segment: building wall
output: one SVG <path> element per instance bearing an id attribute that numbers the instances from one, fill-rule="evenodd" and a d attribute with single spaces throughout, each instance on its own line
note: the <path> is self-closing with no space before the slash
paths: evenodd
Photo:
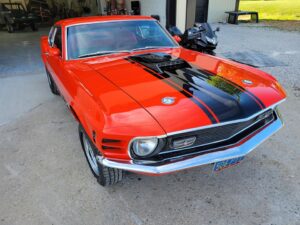
<path id="1" fill-rule="evenodd" d="M 192 27 L 195 22 L 196 11 L 196 7 L 197 1 L 195 0 L 187 0 L 187 6 L 186 13 L 188 13 L 186 20 L 186 28 L 188 28 Z"/>
<path id="2" fill-rule="evenodd" d="M 183 33 L 186 27 L 186 20 L 187 0 L 177 0 L 176 13 L 176 25 Z"/>
<path id="3" fill-rule="evenodd" d="M 226 21 L 228 15 L 224 13 L 226 12 L 224 11 L 234 11 L 235 7 L 236 0 L 209 0 L 208 11 L 208 22 L 212 23 L 213 22 L 221 22 Z"/>
<path id="4" fill-rule="evenodd" d="M 162 26 L 165 26 L 166 24 L 166 0 L 140 0 L 141 8 L 141 15 L 159 15 L 160 17 Z"/>
<path id="5" fill-rule="evenodd" d="M 150 16 L 151 15 L 159 15 L 161 19 L 161 23 L 164 27 L 166 24 L 166 0 L 140 0 L 141 14 L 142 15 Z M 102 14 L 105 14 L 104 10 L 106 6 L 106 4 L 105 0 L 99 0 L 101 3 L 101 8 Z M 129 12 L 131 9 L 131 0 L 125 0 L 126 8 Z M 178 0 L 181 1 L 183 0 Z"/>

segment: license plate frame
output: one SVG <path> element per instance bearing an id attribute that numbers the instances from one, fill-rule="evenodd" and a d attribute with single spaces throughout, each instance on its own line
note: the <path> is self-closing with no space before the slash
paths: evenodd
<path id="1" fill-rule="evenodd" d="M 214 163 L 213 170 L 213 172 L 219 172 L 224 170 L 235 166 L 239 164 L 244 160 L 245 156 L 239 156 L 241 157 L 237 157 L 221 161 Z"/>

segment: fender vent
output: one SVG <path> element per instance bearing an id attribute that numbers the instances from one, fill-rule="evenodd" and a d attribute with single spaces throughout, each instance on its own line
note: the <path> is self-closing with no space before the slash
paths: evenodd
<path id="1" fill-rule="evenodd" d="M 121 140 L 115 139 L 111 139 L 103 138 L 102 141 L 102 149 L 105 150 L 120 150 L 121 148 Z"/>

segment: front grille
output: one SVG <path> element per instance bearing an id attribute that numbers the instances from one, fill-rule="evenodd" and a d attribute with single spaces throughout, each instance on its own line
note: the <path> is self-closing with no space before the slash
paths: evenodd
<path id="1" fill-rule="evenodd" d="M 170 137 L 167 138 L 167 143 L 168 143 L 162 151 L 163 152 L 167 151 L 172 150 L 172 144 L 175 140 L 194 136 L 196 137 L 196 141 L 194 142 L 193 146 L 198 146 L 207 145 L 218 142 L 227 140 L 231 138 L 246 129 L 250 126 L 258 122 L 263 118 L 273 117 L 273 115 L 272 111 L 267 111 L 250 120 L 226 125 L 209 128 L 195 131 L 181 134 L 174 135 Z"/>
<path id="2" fill-rule="evenodd" d="M 277 119 L 276 113 L 272 110 L 269 110 L 249 120 L 241 122 L 214 127 L 195 131 L 173 135 L 166 138 L 166 144 L 159 154 L 155 156 L 151 157 L 151 159 L 156 161 L 161 160 L 188 155 L 195 154 L 200 154 L 214 151 L 218 151 L 235 144 Z M 196 136 L 196 140 L 193 145 L 186 148 L 178 149 L 173 149 L 172 146 L 173 141 L 184 138 L 191 137 Z"/>

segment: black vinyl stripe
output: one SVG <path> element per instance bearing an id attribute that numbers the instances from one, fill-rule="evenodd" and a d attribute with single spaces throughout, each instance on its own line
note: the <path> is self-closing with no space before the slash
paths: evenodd
<path id="1" fill-rule="evenodd" d="M 237 84 L 223 77 L 224 76 L 214 75 L 219 77 L 221 78 L 225 81 L 238 88 L 239 88 L 245 92 L 252 97 L 261 105 L 262 109 L 266 108 L 266 107 L 262 101 L 256 96 L 252 93 L 244 88 L 245 87 L 240 86 Z"/>
<path id="2" fill-rule="evenodd" d="M 243 88 L 232 82 L 230 82 L 222 77 L 201 69 L 195 66 L 192 66 L 182 59 L 173 57 L 170 55 L 163 53 L 150 53 L 142 55 L 132 56 L 129 60 L 135 62 L 142 67 L 146 67 L 148 72 L 163 80 L 174 87 L 178 90 L 182 89 L 186 93 L 188 93 L 188 97 L 192 99 L 209 117 L 213 123 L 222 122 L 246 118 L 260 111 L 264 106 L 258 98 Z"/>
<path id="3" fill-rule="evenodd" d="M 170 82 L 166 79 L 171 78 L 165 75 L 167 74 L 158 74 L 150 69 L 149 69 L 146 67 L 143 69 L 157 78 L 162 80 L 166 83 L 171 86 L 178 91 L 188 98 L 189 98 L 199 107 L 204 111 L 211 121 L 214 124 L 218 122 L 208 109 L 200 102 L 193 97 L 193 94 L 190 93 L 190 91 L 183 87 L 181 89 L 179 86 L 175 85 L 171 82 Z"/>
<path id="4" fill-rule="evenodd" d="M 198 70 L 194 71 L 190 68 L 184 69 L 179 69 L 175 71 L 167 71 L 174 75 L 173 76 L 174 81 L 186 86 L 193 94 L 203 101 L 208 105 L 218 117 L 221 122 L 224 122 L 230 120 L 242 119 L 256 113 L 262 109 L 257 102 L 243 91 L 232 85 L 226 82 L 220 77 L 202 72 Z"/>

